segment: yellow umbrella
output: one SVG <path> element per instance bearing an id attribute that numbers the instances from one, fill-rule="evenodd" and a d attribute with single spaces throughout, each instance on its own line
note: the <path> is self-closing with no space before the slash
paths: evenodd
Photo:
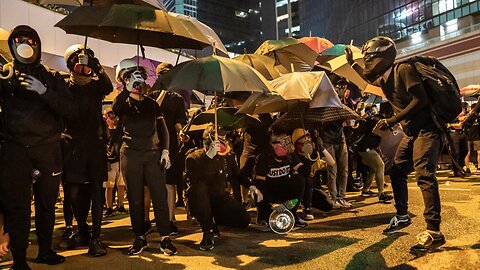
<path id="1" fill-rule="evenodd" d="M 9 62 L 13 60 L 12 56 L 11 56 L 8 44 L 8 38 L 10 34 L 10 32 L 0 28 L 0 56 L 4 58 L 7 62 Z"/>

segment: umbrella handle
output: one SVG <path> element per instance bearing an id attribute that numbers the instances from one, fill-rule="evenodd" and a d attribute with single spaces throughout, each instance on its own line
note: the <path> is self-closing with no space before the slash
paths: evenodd
<path id="1" fill-rule="evenodd" d="M 215 134 L 215 140 L 218 140 L 218 122 L 217 105 L 217 97 L 216 92 L 215 90 L 214 99 L 214 117 L 215 121 L 214 119 L 215 124 L 214 122 Z"/>

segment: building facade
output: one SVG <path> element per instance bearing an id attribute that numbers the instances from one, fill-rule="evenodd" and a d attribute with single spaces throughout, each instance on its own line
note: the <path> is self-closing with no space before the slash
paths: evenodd
<path id="1" fill-rule="evenodd" d="M 301 33 L 300 28 L 299 3 L 302 0 L 276 0 L 276 6 L 275 4 L 276 12 L 276 19 L 277 35 L 277 39 L 283 39 L 289 37 L 299 38 Z"/>

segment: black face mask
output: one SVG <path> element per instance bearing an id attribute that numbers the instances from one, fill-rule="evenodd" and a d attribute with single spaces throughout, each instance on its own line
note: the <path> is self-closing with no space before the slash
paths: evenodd
<path id="1" fill-rule="evenodd" d="M 392 67 L 395 60 L 396 55 L 395 48 L 392 47 L 383 52 L 365 54 L 364 59 L 365 67 L 364 74 L 367 79 L 372 83 L 373 82 L 385 73 L 388 69 Z"/>

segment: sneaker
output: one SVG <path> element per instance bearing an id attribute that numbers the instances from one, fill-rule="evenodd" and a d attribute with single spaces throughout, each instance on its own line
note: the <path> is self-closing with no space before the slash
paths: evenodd
<path id="1" fill-rule="evenodd" d="M 120 213 L 124 214 L 128 213 L 128 212 L 122 204 L 121 207 L 120 205 L 117 209 L 117 212 Z"/>
<path id="2" fill-rule="evenodd" d="M 339 202 L 342 206 L 344 208 L 348 208 L 352 207 L 352 204 L 347 201 L 346 200 L 342 198 L 342 199 L 339 200 Z"/>
<path id="3" fill-rule="evenodd" d="M 88 252 L 88 254 L 92 255 L 94 257 L 98 257 L 103 256 L 107 254 L 107 250 L 106 249 L 103 245 L 99 239 L 92 239 L 90 242 Z"/>
<path id="4" fill-rule="evenodd" d="M 113 216 L 114 212 L 115 211 L 111 208 L 107 208 L 106 212 L 105 212 L 104 216 L 107 217 Z"/>
<path id="5" fill-rule="evenodd" d="M 91 237 L 90 233 L 86 233 L 88 234 L 77 234 L 72 237 L 72 239 L 74 243 L 75 247 L 84 247 L 89 246 L 89 245 L 91 239 Z"/>
<path id="6" fill-rule="evenodd" d="M 383 234 L 388 235 L 393 234 L 406 227 L 410 225 L 412 222 L 411 218 L 408 215 L 405 217 L 400 218 L 399 216 L 395 216 L 391 219 L 389 224 L 386 229 L 383 230 Z"/>
<path id="7" fill-rule="evenodd" d="M 63 240 L 67 240 L 71 238 L 75 235 L 73 227 L 66 227 L 64 231 L 61 236 L 62 241 Z"/>
<path id="8" fill-rule="evenodd" d="M 220 237 L 220 233 L 218 228 L 216 225 L 213 230 L 214 239 L 215 238 L 216 238 Z"/>
<path id="9" fill-rule="evenodd" d="M 361 192 L 361 196 L 366 197 L 373 197 L 378 195 L 377 193 L 370 190 L 366 190 L 368 191 L 363 191 Z"/>
<path id="10" fill-rule="evenodd" d="M 295 225 L 293 226 L 302 228 L 308 226 L 308 223 L 304 220 L 298 217 L 295 220 Z"/>
<path id="11" fill-rule="evenodd" d="M 334 200 L 333 203 L 333 209 L 338 209 L 343 208 L 342 204 L 337 200 Z"/>
<path id="12" fill-rule="evenodd" d="M 147 250 L 148 249 L 148 245 L 146 239 L 141 237 L 137 236 L 134 241 L 132 245 L 128 250 L 128 255 L 136 255 L 140 254 L 143 250 Z"/>
<path id="13" fill-rule="evenodd" d="M 214 249 L 214 233 L 210 231 L 207 231 L 203 233 L 203 237 L 201 242 L 200 245 L 200 250 L 204 251 L 208 251 Z"/>
<path id="14" fill-rule="evenodd" d="M 379 195 L 379 201 L 382 202 L 386 202 L 392 200 L 394 197 L 390 195 L 385 194 L 387 193 L 383 193 Z"/>
<path id="15" fill-rule="evenodd" d="M 434 233 L 427 230 L 427 231 L 420 233 L 417 237 L 418 242 L 415 246 L 411 247 L 410 251 L 415 253 L 416 252 L 430 252 L 445 244 L 446 242 L 444 235 L 440 232 Z"/>
<path id="16" fill-rule="evenodd" d="M 165 237 L 160 243 L 160 251 L 164 253 L 165 255 L 170 256 L 177 254 L 177 249 L 173 244 L 170 238 L 169 237 Z"/>
<path id="17" fill-rule="evenodd" d="M 11 270 L 31 270 L 31 269 L 26 262 L 22 264 L 17 263 L 13 265 L 8 269 Z"/>
<path id="18" fill-rule="evenodd" d="M 57 253 L 52 250 L 50 252 L 44 255 L 40 255 L 34 260 L 36 263 L 52 265 L 56 265 L 65 262 L 65 257 L 57 254 Z"/>
<path id="19" fill-rule="evenodd" d="M 301 217 L 302 219 L 306 221 L 310 221 L 314 219 L 313 213 L 310 208 L 305 208 L 303 211 L 303 217 Z"/>
<path id="20" fill-rule="evenodd" d="M 151 233 L 152 231 L 152 226 L 150 220 L 145 220 L 144 223 L 144 235 L 147 235 Z"/>
<path id="21" fill-rule="evenodd" d="M 178 235 L 179 233 L 178 227 L 177 227 L 173 221 L 170 221 L 170 227 L 171 231 L 169 235 L 171 236 Z"/>

